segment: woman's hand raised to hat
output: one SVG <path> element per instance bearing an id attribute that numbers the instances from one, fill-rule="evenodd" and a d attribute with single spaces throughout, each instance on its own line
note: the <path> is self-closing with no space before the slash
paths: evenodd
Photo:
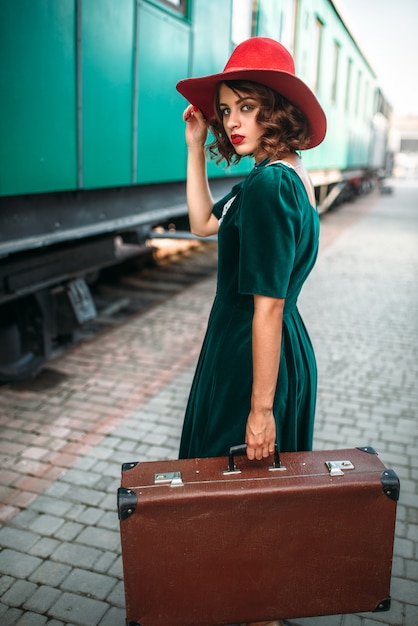
<path id="1" fill-rule="evenodd" d="M 187 164 L 186 195 L 191 232 L 202 237 L 215 234 L 219 228 L 218 220 L 212 212 L 214 202 L 209 188 L 206 169 L 206 157 L 204 148 L 208 133 L 208 125 L 201 111 L 193 105 L 189 105 L 184 112 L 183 117 L 186 123 L 186 141 L 188 149 Z"/>
<path id="2" fill-rule="evenodd" d="M 208 133 L 208 125 L 201 111 L 195 105 L 189 105 L 185 110 L 183 114 L 183 118 L 186 123 L 186 142 L 189 148 L 196 147 L 204 147 Z"/>

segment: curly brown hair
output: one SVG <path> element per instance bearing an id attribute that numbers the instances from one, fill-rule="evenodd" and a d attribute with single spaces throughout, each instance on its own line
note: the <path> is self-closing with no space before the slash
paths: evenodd
<path id="1" fill-rule="evenodd" d="M 259 102 L 260 109 L 256 121 L 265 129 L 259 144 L 268 158 L 280 159 L 286 154 L 308 148 L 310 138 L 309 125 L 304 113 L 286 98 L 267 86 L 258 83 L 247 81 L 225 81 L 218 86 L 215 103 L 215 116 L 209 123 L 214 139 L 208 146 L 208 151 L 210 155 L 218 164 L 224 160 L 230 165 L 239 162 L 242 157 L 236 153 L 224 129 L 222 112 L 219 106 L 219 89 L 221 84 L 225 84 L 238 95 L 244 94 L 250 96 Z"/>

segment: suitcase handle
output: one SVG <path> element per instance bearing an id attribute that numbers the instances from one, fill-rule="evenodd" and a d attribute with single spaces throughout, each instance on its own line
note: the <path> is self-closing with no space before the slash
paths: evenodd
<path id="1" fill-rule="evenodd" d="M 241 455 L 241 456 L 246 454 L 247 446 L 248 445 L 244 444 L 239 445 L 230 447 L 228 459 L 228 468 L 227 472 L 236 472 L 237 468 L 235 464 L 234 456 L 237 455 Z M 275 443 L 274 452 L 274 456 L 273 469 L 281 469 L 280 458 L 277 443 Z"/>

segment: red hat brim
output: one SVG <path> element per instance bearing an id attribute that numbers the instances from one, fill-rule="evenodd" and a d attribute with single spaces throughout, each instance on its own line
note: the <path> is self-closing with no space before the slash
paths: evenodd
<path id="1" fill-rule="evenodd" d="M 259 83 L 269 87 L 285 97 L 303 111 L 308 121 L 310 129 L 310 142 L 307 148 L 312 148 L 320 144 L 325 137 L 327 125 L 325 114 L 315 95 L 305 83 L 293 74 L 284 71 L 267 69 L 245 69 L 227 70 L 217 74 L 202 77 L 185 79 L 178 82 L 176 88 L 190 103 L 196 106 L 201 110 L 208 122 L 214 117 L 214 106 L 217 87 L 219 83 L 229 80 L 244 80 Z"/>

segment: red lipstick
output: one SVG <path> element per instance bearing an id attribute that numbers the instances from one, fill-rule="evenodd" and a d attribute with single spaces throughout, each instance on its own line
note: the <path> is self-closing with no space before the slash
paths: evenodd
<path id="1" fill-rule="evenodd" d="M 243 142 L 245 138 L 246 137 L 236 134 L 232 134 L 231 137 L 231 142 L 233 145 L 237 145 Z"/>

